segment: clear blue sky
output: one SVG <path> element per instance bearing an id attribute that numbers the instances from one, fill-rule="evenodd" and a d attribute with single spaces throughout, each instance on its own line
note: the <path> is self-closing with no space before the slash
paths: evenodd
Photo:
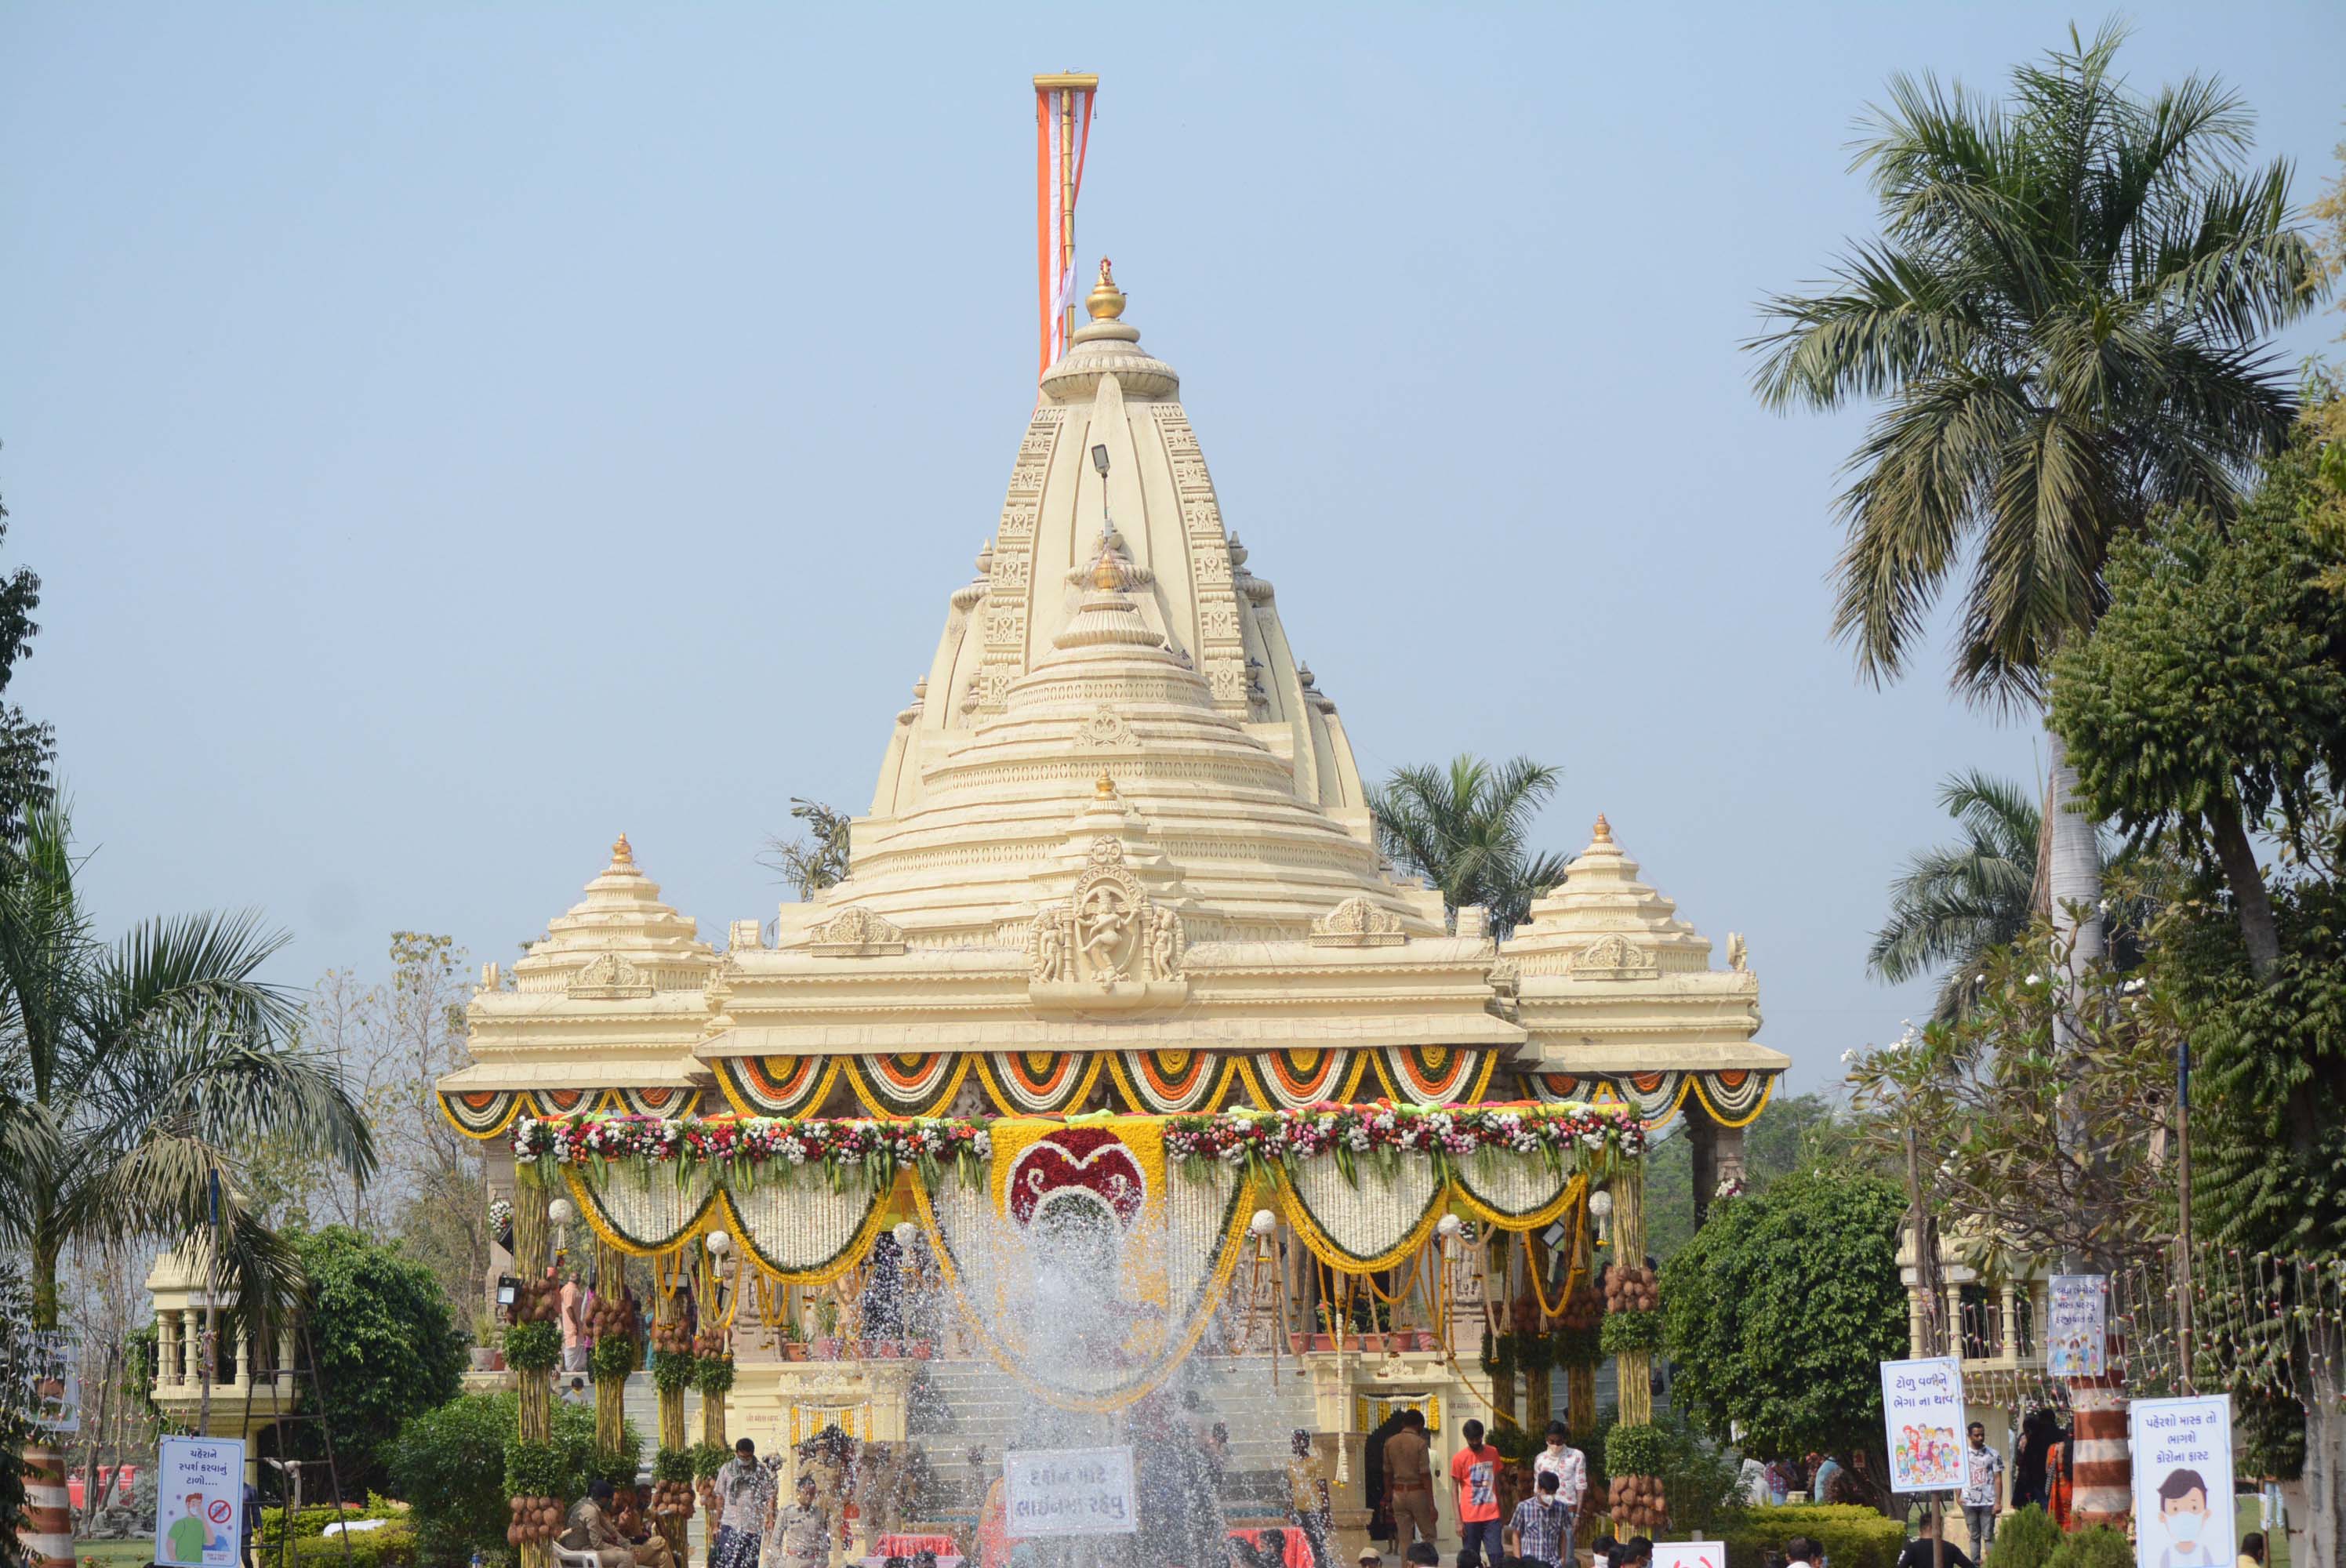
<path id="1" fill-rule="evenodd" d="M 1104 76 L 1078 239 L 1114 256 L 1148 345 L 1176 364 L 1229 515 L 1372 772 L 1461 751 L 1531 754 L 1566 769 L 1545 836 L 1576 850 L 1601 809 L 1654 881 L 1713 939 L 1747 932 L 1772 1042 L 1811 1085 L 1926 1001 L 1864 980 L 1862 949 L 1902 859 L 1944 832 L 1933 785 L 1966 765 L 2035 776 L 2033 729 L 1953 705 L 1938 652 L 1886 693 L 1862 687 L 1826 632 L 1835 473 L 1860 421 L 1765 415 L 1746 391 L 1755 298 L 1810 278 L 1872 215 L 1846 159 L 1852 119 L 1894 71 L 1933 69 L 1978 86 L 2105 14 L 2024 5 L 1546 6 L 1504 11 L 1271 7 L 126 6 L 15 4 L 0 11 L 0 490 L 14 516 L 4 556 L 44 575 L 43 630 L 20 696 L 56 726 L 102 916 L 254 903 L 297 934 L 279 975 L 303 983 L 329 964 L 377 969 L 393 928 L 439 930 L 501 960 L 573 900 L 617 830 L 708 934 L 784 896 L 753 857 L 796 793 L 863 809 L 887 732 L 995 514 L 1032 394 L 1032 72 L 1085 67 Z M 2322 3 L 2137 6 L 2127 66 L 2143 85 L 2208 68 L 2242 88 L 2310 193 L 2343 132 L 2346 7 Z"/>

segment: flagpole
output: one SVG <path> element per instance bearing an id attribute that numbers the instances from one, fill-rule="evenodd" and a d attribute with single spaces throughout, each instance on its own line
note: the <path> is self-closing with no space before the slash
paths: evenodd
<path id="1" fill-rule="evenodd" d="M 1090 72 L 1036 75 L 1032 80 L 1038 92 L 1056 91 L 1058 124 L 1057 190 L 1057 228 L 1060 242 L 1056 260 L 1057 270 L 1050 283 L 1054 291 L 1074 276 L 1076 248 L 1073 225 L 1076 196 L 1077 161 L 1076 140 L 1086 117 L 1078 115 L 1079 96 L 1096 92 L 1098 77 Z M 1062 307 L 1061 343 L 1071 341 L 1077 316 L 1072 289 Z"/>

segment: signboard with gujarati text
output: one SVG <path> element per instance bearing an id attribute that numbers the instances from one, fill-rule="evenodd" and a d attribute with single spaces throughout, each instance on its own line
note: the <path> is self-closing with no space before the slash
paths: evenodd
<path id="1" fill-rule="evenodd" d="M 2106 1277 L 2099 1275 L 2059 1275 L 2049 1278 L 2047 1315 L 2043 1339 L 2046 1375 L 2053 1377 L 2100 1377 L 2106 1370 Z"/>
<path id="2" fill-rule="evenodd" d="M 2129 1408 L 2137 1568 L 2220 1568 L 2234 1562 L 2234 1486 L 2229 1401 L 2226 1396 L 2134 1400 Z"/>
<path id="3" fill-rule="evenodd" d="M 1964 1479 L 1963 1432 L 1965 1410 L 1960 1360 L 1952 1357 L 1882 1361 L 1880 1366 L 1892 1490 L 1897 1492 L 1952 1491 L 1961 1487 Z"/>
<path id="4" fill-rule="evenodd" d="M 241 1559 L 242 1514 L 245 1444 L 242 1440 L 168 1437 L 159 1443 L 157 1465 L 156 1541 L 155 1563 L 162 1568 L 236 1568 Z"/>
<path id="5" fill-rule="evenodd" d="M 1008 1533 L 1016 1538 L 1136 1532 L 1137 1525 L 1134 1496 L 1132 1450 L 1127 1446 L 1076 1450 L 1014 1450 L 1005 1453 L 1005 1512 Z"/>

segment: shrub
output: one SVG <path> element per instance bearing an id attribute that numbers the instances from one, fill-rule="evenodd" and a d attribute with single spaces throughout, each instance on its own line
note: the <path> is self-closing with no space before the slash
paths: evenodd
<path id="1" fill-rule="evenodd" d="M 349 1503 L 339 1510 L 332 1504 L 308 1506 L 294 1512 L 291 1532 L 295 1540 L 319 1537 L 329 1523 L 341 1520 L 406 1518 L 408 1511 L 404 1504 L 377 1494 L 370 1494 L 362 1507 Z M 285 1510 L 280 1506 L 262 1508 L 256 1539 L 263 1548 L 273 1548 L 286 1533 Z"/>
<path id="2" fill-rule="evenodd" d="M 298 1536 L 292 1543 L 292 1562 L 303 1568 L 411 1568 L 419 1562 L 419 1543 L 416 1532 L 407 1523 L 388 1523 L 379 1529 L 349 1534 L 346 1545 L 341 1535 L 330 1538 L 320 1535 Z"/>
<path id="3" fill-rule="evenodd" d="M 506 1366 L 517 1372 L 551 1372 L 560 1362 L 562 1348 L 559 1326 L 550 1322 L 515 1323 L 506 1328 L 504 1334 L 503 1353 Z"/>
<path id="4" fill-rule="evenodd" d="M 734 1362 L 729 1356 L 700 1357 L 694 1370 L 694 1384 L 704 1398 L 722 1399 L 733 1387 L 736 1375 Z"/>
<path id="5" fill-rule="evenodd" d="M 638 1343 L 631 1337 L 620 1334 L 606 1334 L 596 1342 L 589 1358 L 589 1374 L 595 1381 L 623 1380 L 636 1369 L 638 1359 Z"/>
<path id="6" fill-rule="evenodd" d="M 1664 1335 L 1664 1315 L 1659 1309 L 1611 1311 L 1605 1314 L 1600 1323 L 1599 1340 L 1601 1348 L 1606 1354 L 1617 1356 L 1627 1351 L 1658 1349 L 1662 1346 Z"/>
<path id="7" fill-rule="evenodd" d="M 651 1470 L 656 1481 L 674 1483 L 694 1481 L 694 1450 L 690 1448 L 675 1448 L 662 1447 L 657 1452 Z"/>
<path id="8" fill-rule="evenodd" d="M 393 1486 L 410 1503 L 419 1563 L 430 1565 L 464 1563 L 476 1548 L 494 1560 L 511 1560 L 503 1534 L 510 1520 L 505 1471 L 506 1447 L 515 1440 L 518 1396 L 509 1392 L 464 1396 L 408 1420 L 389 1450 Z M 593 1411 L 586 1406 L 556 1404 L 552 1412 L 552 1448 L 560 1461 L 549 1494 L 575 1500 L 594 1475 L 606 1474 L 617 1483 L 632 1483 L 640 1441 L 631 1421 L 624 1429 L 618 1453 L 601 1457 L 595 1450 Z"/>
<path id="9" fill-rule="evenodd" d="M 2046 1568 L 2134 1568 L 2135 1550 L 2122 1532 L 2106 1526 L 2096 1526 L 2066 1535 L 2046 1560 Z"/>
<path id="10" fill-rule="evenodd" d="M 660 1393 L 679 1393 L 690 1388 L 698 1375 L 699 1364 L 698 1358 L 689 1354 L 655 1350 L 650 1358 L 650 1369 L 655 1388 Z"/>
<path id="11" fill-rule="evenodd" d="M 2031 1503 L 2003 1518 L 1997 1524 L 1994 1539 L 1982 1568 L 2044 1568 L 2047 1559 L 2062 1541 L 2062 1532 L 2042 1506 Z"/>
<path id="12" fill-rule="evenodd" d="M 1786 1541 L 1803 1534 L 1817 1541 L 1835 1568 L 1893 1568 L 1907 1538 L 1904 1526 L 1870 1508 L 1853 1505 L 1807 1505 L 1748 1509 L 1738 1512 L 1719 1532 L 1726 1544 L 1727 1568 L 1760 1568 L 1767 1552 L 1781 1553 Z"/>
<path id="13" fill-rule="evenodd" d="M 1605 1450 L 1605 1470 L 1608 1476 L 1659 1476 L 1667 1457 L 1668 1440 L 1658 1426 L 1647 1425 L 1617 1425 L 1606 1436 Z"/>
<path id="14" fill-rule="evenodd" d="M 733 1451 L 725 1444 L 710 1441 L 704 1441 L 689 1449 L 691 1478 L 698 1481 L 712 1480 L 733 1456 Z"/>

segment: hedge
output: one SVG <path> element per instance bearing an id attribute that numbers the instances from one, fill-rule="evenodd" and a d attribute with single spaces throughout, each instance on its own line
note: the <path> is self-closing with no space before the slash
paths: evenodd
<path id="1" fill-rule="evenodd" d="M 347 1563 L 348 1568 L 412 1568 L 418 1559 L 414 1530 L 405 1523 L 385 1523 L 382 1528 L 349 1534 L 347 1552 L 341 1535 L 297 1537 L 292 1544 L 293 1562 L 310 1568 L 336 1568 Z"/>
<path id="2" fill-rule="evenodd" d="M 1904 1525 L 1864 1506 L 1823 1504 L 1756 1508 L 1739 1511 L 1728 1522 L 1723 1532 L 1728 1568 L 1761 1568 L 1766 1552 L 1780 1552 L 1793 1536 L 1807 1536 L 1818 1542 L 1835 1568 L 1893 1568 L 1908 1537 Z"/>
<path id="3" fill-rule="evenodd" d="M 338 1520 L 380 1519 L 404 1519 L 408 1511 L 404 1504 L 370 1492 L 363 1509 L 352 1503 L 338 1509 L 331 1503 L 303 1507 L 293 1514 L 291 1532 L 296 1541 L 321 1536 L 326 1525 Z M 264 1548 L 274 1548 L 285 1532 L 285 1511 L 280 1505 L 262 1508 L 256 1541 Z"/>
<path id="4" fill-rule="evenodd" d="M 2042 1568 L 2063 1539 L 2063 1532 L 2041 1505 L 2032 1503 L 2020 1508 L 1999 1522 L 1993 1544 L 1985 1555 L 1984 1568 Z"/>
<path id="5" fill-rule="evenodd" d="M 2046 1560 L 2046 1568 L 2134 1568 L 2135 1549 L 2121 1532 L 2105 1526 L 2096 1526 L 2067 1534 Z"/>

